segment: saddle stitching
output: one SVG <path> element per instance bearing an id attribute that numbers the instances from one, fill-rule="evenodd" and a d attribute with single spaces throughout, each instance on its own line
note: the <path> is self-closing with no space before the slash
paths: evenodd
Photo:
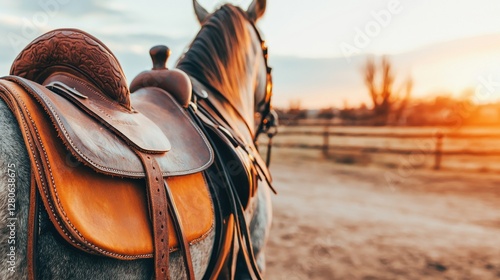
<path id="1" fill-rule="evenodd" d="M 130 110 L 126 110 L 117 101 L 111 100 L 107 97 L 103 95 L 98 91 L 97 91 L 87 83 L 85 83 L 82 81 L 73 77 L 67 76 L 65 75 L 66 78 L 78 83 L 86 88 L 91 91 L 99 97 L 102 101 L 112 105 L 118 105 L 119 107 L 115 108 L 123 112 L 131 113 L 130 112 Z M 106 113 L 106 112 L 101 111 L 101 112 Z"/>
<path id="2" fill-rule="evenodd" d="M 50 107 L 51 111 L 45 113 L 52 113 L 60 126 L 63 133 L 66 137 L 59 137 L 65 142 L 70 142 L 66 144 L 68 144 L 78 153 L 75 155 L 71 149 L 68 149 L 74 156 L 80 156 L 85 159 L 89 163 L 96 168 L 100 169 L 101 171 L 105 170 L 111 173 L 107 175 L 112 175 L 114 171 L 117 174 L 132 176 L 137 177 L 143 176 L 145 174 L 142 172 L 134 172 L 119 170 L 99 165 L 86 156 L 83 152 L 78 149 L 69 136 L 69 135 L 61 121 L 59 116 L 52 106 L 51 101 L 45 98 L 44 94 L 41 94 L 37 88 L 33 87 L 25 86 L 24 81 L 21 85 L 23 88 L 29 91 L 32 90 L 36 91 L 41 98 L 45 101 L 48 107 Z M 82 163 L 85 164 L 85 162 Z"/>
<path id="3" fill-rule="evenodd" d="M 60 220 L 54 210 L 54 206 L 51 202 L 50 196 L 47 192 L 47 186 L 41 186 L 44 190 L 44 194 L 48 200 L 49 206 L 51 210 L 52 216 L 55 220 L 59 227 L 70 241 L 75 244 L 79 247 L 88 252 L 93 252 L 93 251 L 83 246 L 82 243 L 105 255 L 113 256 L 122 258 L 126 259 L 149 258 L 153 256 L 152 254 L 139 255 L 133 256 L 128 256 L 109 252 L 92 244 L 88 242 L 74 226 L 68 218 L 60 202 L 57 192 L 57 187 L 54 181 L 53 175 L 46 152 L 44 146 L 41 142 L 38 130 L 24 102 L 20 97 L 18 93 L 15 93 L 19 98 L 32 124 L 34 129 L 40 145 L 44 153 L 45 160 L 48 166 L 47 166 L 51 179 L 57 202 L 66 220 L 71 227 L 82 239 L 82 241 L 75 240 L 67 231 L 62 225 Z M 39 169 L 39 175 L 41 170 Z"/>
<path id="4" fill-rule="evenodd" d="M 58 194 L 51 167 L 47 155 L 45 148 L 41 140 L 40 135 L 35 123 L 32 118 L 31 115 L 27 109 L 25 103 L 21 99 L 21 102 L 33 126 L 34 131 L 38 140 L 39 145 L 43 152 L 48 171 L 49 171 L 50 177 L 58 204 L 63 214 L 66 219 L 65 219 L 74 231 L 83 239 L 85 244 L 90 245 L 81 234 L 74 226 L 69 219 L 68 219 L 63 207 L 59 204 L 60 200 Z M 90 252 L 92 251 L 86 248 L 82 247 L 80 243 L 76 240 L 74 240 L 72 236 L 68 234 L 66 229 L 61 225 L 61 222 L 57 215 L 55 214 L 54 207 L 51 202 L 51 200 L 48 200 L 50 205 L 51 211 L 55 218 L 59 227 L 64 233 L 71 241 L 72 243 L 76 244 L 81 247 Z M 44 189 L 44 193 L 47 198 L 49 198 L 49 194 L 47 192 L 47 188 L 45 185 Z"/>
<path id="5" fill-rule="evenodd" d="M 179 175 L 181 175 L 186 172 L 193 173 L 201 172 L 205 170 L 212 164 L 214 159 L 214 155 L 213 150 L 206 137 L 199 128 L 193 121 L 190 116 L 186 113 L 184 108 L 182 108 L 174 98 L 164 90 L 159 88 L 156 88 L 164 92 L 167 97 L 171 100 L 173 105 L 177 107 L 179 110 L 186 118 L 199 135 L 203 140 L 206 145 L 207 143 L 207 147 L 209 151 L 209 157 L 212 159 L 206 163 L 202 166 L 198 168 L 193 168 L 175 172 L 172 172 L 167 174 L 163 173 L 164 176 L 169 177 L 173 177 Z"/>
<path id="6" fill-rule="evenodd" d="M 38 130 L 24 102 L 16 90 L 12 90 L 14 94 L 18 97 L 16 101 L 21 103 L 24 109 L 24 111 L 27 115 L 30 121 L 33 126 L 34 131 L 39 141 L 40 137 L 38 131 Z M 51 212 L 57 223 L 66 236 L 74 243 L 81 247 L 80 244 L 76 243 L 74 239 L 70 236 L 61 224 L 55 213 L 54 208 L 52 204 L 49 199 L 49 207 Z M 30 147 L 37 166 L 38 172 L 43 179 L 41 168 L 40 170 L 40 165 L 37 160 L 35 149 L 32 144 L 30 141 Z M 46 183 L 42 183 L 42 189 L 44 190 L 44 194 L 48 199 L 49 195 L 47 192 L 47 187 Z M 41 147 L 44 152 L 45 159 L 48 165 L 48 161 L 46 153 L 42 143 L 40 141 L 39 143 Z M 50 163 L 48 167 L 49 168 L 49 172 L 51 176 L 51 179 L 54 185 L 51 169 L 50 170 Z M 30 131 L 25 129 L 27 137 L 30 138 Z M 26 125 L 26 119 L 22 114 L 21 116 L 24 120 L 23 124 Z M 82 248 L 88 251 L 89 250 L 83 247 Z M 56 192 L 57 197 L 57 189 Z"/>
<path id="7" fill-rule="evenodd" d="M 27 90 L 33 90 L 37 92 L 50 108 L 63 132 L 66 137 L 64 137 L 63 142 L 69 142 L 68 144 L 78 153 L 73 156 L 80 156 L 83 158 L 94 167 L 102 171 L 107 171 L 111 175 L 118 174 L 126 176 L 130 176 L 135 178 L 145 176 L 145 172 L 139 172 L 120 170 L 112 168 L 107 167 L 96 163 L 89 158 L 81 151 L 77 147 L 73 142 L 61 121 L 59 116 L 55 110 L 53 109 L 51 101 L 45 98 L 44 94 L 41 94 L 38 88 L 26 86 L 24 81 L 21 86 Z M 166 173 L 167 172 L 162 172 L 163 177 L 167 177 L 181 175 L 185 175 L 185 173 L 195 173 L 200 172 L 204 170 L 213 163 L 213 151 L 209 144 L 207 145 L 209 152 L 209 158 L 212 159 L 200 167 L 196 168 L 193 168 Z M 182 114 L 183 114 L 205 143 L 209 143 L 208 142 L 207 138 L 188 116 L 184 110 L 169 94 L 165 94 L 172 102 Z M 72 153 L 71 149 L 67 149 Z M 15 81 L 15 79 L 11 79 Z"/>
<path id="8" fill-rule="evenodd" d="M 16 95 L 21 103 L 33 126 L 37 138 L 43 152 L 53 187 L 54 192 L 56 197 L 57 205 L 60 209 L 65 219 L 64 219 L 81 239 L 80 241 L 73 238 L 67 231 L 61 223 L 61 221 L 55 212 L 53 203 L 48 192 L 47 185 L 43 183 L 42 188 L 47 199 L 51 213 L 50 217 L 53 217 L 58 226 L 63 232 L 70 242 L 87 252 L 92 253 L 98 252 L 104 255 L 116 257 L 123 259 L 127 259 L 131 260 L 143 258 L 149 258 L 153 257 L 153 254 L 142 254 L 133 256 L 121 254 L 113 253 L 99 247 L 87 241 L 71 222 L 68 217 L 63 207 L 60 203 L 60 200 L 57 191 L 57 187 L 54 181 L 53 173 L 43 144 L 40 139 L 40 135 L 36 126 L 26 105 L 18 93 L 16 91 Z M 204 240 L 211 234 L 215 227 L 213 223 L 208 231 L 199 237 L 189 242 L 189 245 L 194 245 Z M 30 89 L 39 92 L 37 88 L 26 87 L 25 85 L 18 85 L 29 91 Z M 174 252 L 179 250 L 178 246 L 177 247 L 169 248 L 169 253 Z M 34 156 L 37 163 L 38 173 L 42 174 L 39 164 Z M 60 124 L 61 122 L 58 115 L 54 112 L 53 112 Z M 211 202 L 212 207 L 210 211 L 214 214 L 213 202 Z M 204 182 L 207 183 L 205 175 L 202 175 Z M 50 101 L 46 103 L 53 110 Z M 198 127 L 195 126 L 196 130 L 204 137 L 200 132 Z M 192 120 L 189 117 L 189 121 L 193 124 Z M 211 157 L 213 152 L 210 148 Z M 56 127 L 56 130 L 59 135 L 59 131 Z M 89 247 L 94 249 L 90 251 Z M 42 94 L 41 96 L 47 101 Z M 183 110 L 182 114 L 186 114 Z M 33 148 L 32 144 L 29 145 L 34 149 Z M 60 126 L 64 129 L 63 125 Z M 68 133 L 65 130 L 64 133 Z M 32 153 L 36 153 L 33 150 Z"/>

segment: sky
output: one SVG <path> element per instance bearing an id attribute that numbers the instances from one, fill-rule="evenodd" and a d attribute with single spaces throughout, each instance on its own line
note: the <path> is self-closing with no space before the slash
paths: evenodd
<path id="1" fill-rule="evenodd" d="M 308 107 L 339 106 L 345 102 L 353 104 L 369 101 L 361 76 L 361 69 L 367 55 L 389 55 L 398 70 L 398 78 L 402 80 L 411 75 L 415 82 L 415 95 L 420 96 L 447 91 L 458 95 L 464 88 L 478 88 L 485 80 L 493 80 L 500 71 L 500 0 L 421 0 L 417 1 L 403 0 L 269 0 L 265 16 L 258 24 L 270 48 L 270 61 L 275 70 L 275 105 L 285 107 L 292 100 L 302 100 L 303 105 Z M 90 0 L 0 0 L 0 65 L 0 75 L 7 75 L 13 60 L 26 44 L 43 33 L 56 28 L 69 27 L 82 29 L 101 39 L 116 55 L 122 64 L 129 81 L 138 73 L 151 67 L 148 51 L 151 46 L 164 43 L 172 49 L 173 53 L 169 66 L 173 66 L 199 29 L 192 7 L 192 2 L 188 0 L 110 0 L 106 1 Z M 200 0 L 201 5 L 212 11 L 226 1 Z M 247 8 L 251 0 L 233 0 L 227 2 Z M 495 89 L 486 101 L 500 97 L 500 92 Z"/>

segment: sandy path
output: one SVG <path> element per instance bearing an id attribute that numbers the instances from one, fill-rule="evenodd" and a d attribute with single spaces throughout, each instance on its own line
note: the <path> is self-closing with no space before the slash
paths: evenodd
<path id="1" fill-rule="evenodd" d="M 401 182 L 390 187 L 385 178 L 389 171 L 375 168 L 339 165 L 328 162 L 309 152 L 291 152 L 279 149 L 275 155 L 273 166 L 275 184 L 280 194 L 274 198 L 274 222 L 267 257 L 268 262 L 267 279 L 480 279 L 500 279 L 500 176 L 473 174 L 436 173 L 428 171 L 416 171 Z"/>

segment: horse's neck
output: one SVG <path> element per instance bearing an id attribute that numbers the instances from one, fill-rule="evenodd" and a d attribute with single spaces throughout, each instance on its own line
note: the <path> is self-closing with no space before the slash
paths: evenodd
<path id="1" fill-rule="evenodd" d="M 244 128 L 249 131 L 249 135 L 254 135 L 254 116 L 253 112 L 254 108 L 254 103 L 253 96 L 247 92 L 240 91 L 240 98 L 239 103 L 233 102 L 235 103 L 229 102 L 224 97 L 223 99 L 215 97 L 210 98 L 210 102 L 219 102 L 225 110 L 220 113 L 230 117 L 228 118 L 234 123 L 238 125 L 238 129 L 242 130 Z"/>
<path id="2" fill-rule="evenodd" d="M 230 104 L 232 108 L 227 109 L 228 113 L 236 116 L 244 122 L 252 136 L 255 132 L 254 122 L 255 112 L 255 89 L 257 82 L 260 65 L 259 61 L 251 46 L 248 49 L 246 56 L 247 58 L 245 63 L 246 67 L 246 74 L 235 77 L 228 77 L 228 79 L 240 79 L 237 81 L 238 87 L 235 91 L 230 93 L 220 92 L 223 96 L 225 100 L 221 100 L 221 102 L 225 102 Z"/>

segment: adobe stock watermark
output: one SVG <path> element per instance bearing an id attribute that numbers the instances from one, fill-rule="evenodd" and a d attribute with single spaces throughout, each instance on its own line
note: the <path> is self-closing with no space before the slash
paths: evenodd
<path id="1" fill-rule="evenodd" d="M 495 80 L 494 81 L 494 76 L 495 75 L 491 74 L 486 77 L 484 76 L 479 76 L 478 79 L 478 84 L 475 89 L 473 99 L 473 101 L 478 102 L 483 102 L 487 100 L 497 93 L 500 93 L 500 76 L 499 74 L 495 74 L 497 79 Z"/>
<path id="2" fill-rule="evenodd" d="M 7 171 L 7 214 L 6 226 L 8 234 L 7 239 L 7 248 L 8 248 L 6 256 L 7 263 L 7 270 L 13 274 L 16 270 L 16 261 L 17 257 L 16 252 L 16 241 L 17 229 L 16 206 L 16 165 L 13 163 L 9 163 Z"/>
<path id="3" fill-rule="evenodd" d="M 392 171 L 387 171 L 384 175 L 387 185 L 390 190 L 395 191 L 397 186 L 402 184 L 413 176 L 417 168 L 429 160 L 429 158 L 435 156 L 436 142 L 439 136 L 447 135 L 442 130 L 438 128 L 431 133 L 431 138 L 419 140 L 414 143 L 418 150 L 410 154 L 400 156 L 399 161 L 399 166 L 396 172 Z M 497 96 L 500 92 L 500 74 L 490 74 L 486 76 L 478 76 L 477 83 L 470 101 L 466 101 L 452 108 L 452 113 L 447 116 L 447 121 L 450 125 L 449 132 L 457 131 L 463 127 L 466 119 L 472 115 L 476 107 L 473 104 L 480 104 L 490 100 L 492 96 Z"/>
<path id="4" fill-rule="evenodd" d="M 403 6 L 399 0 L 392 0 L 387 3 L 387 8 L 377 11 L 372 11 L 371 14 L 372 19 L 365 24 L 363 28 L 355 28 L 355 33 L 351 42 L 343 42 L 338 45 L 343 55 L 349 62 L 352 55 L 359 54 L 372 43 L 373 39 L 379 36 L 384 29 L 390 25 L 394 17 L 402 12 Z"/>
<path id="5" fill-rule="evenodd" d="M 39 0 L 36 2 L 41 10 L 34 13 L 30 19 L 25 17 L 22 18 L 22 26 L 19 33 L 10 32 L 7 36 L 13 50 L 17 51 L 30 43 L 33 38 L 39 34 L 44 26 L 47 26 L 51 18 L 55 17 L 60 11 L 63 6 L 68 4 L 71 0 Z"/>

